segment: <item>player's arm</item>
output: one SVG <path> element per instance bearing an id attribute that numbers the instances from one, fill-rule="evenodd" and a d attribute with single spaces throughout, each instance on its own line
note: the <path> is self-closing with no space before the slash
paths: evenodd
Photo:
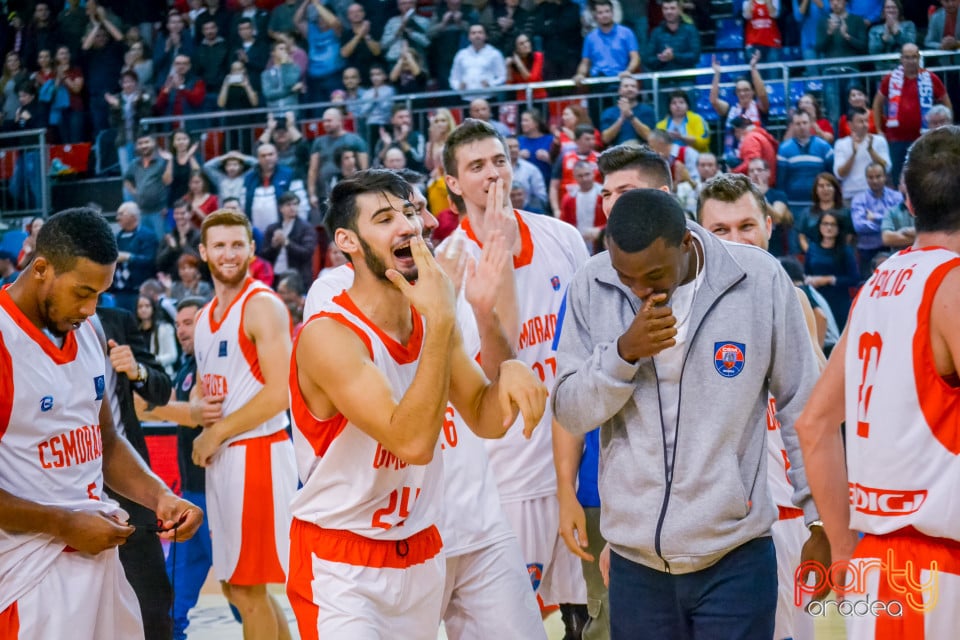
<path id="1" fill-rule="evenodd" d="M 956 322 L 957 314 L 960 309 L 960 268 L 954 268 L 942 281 L 935 294 L 930 316 L 931 332 L 931 342 L 937 373 L 944 378 L 957 375 L 960 358 L 960 332 L 957 328 Z"/>
<path id="2" fill-rule="evenodd" d="M 170 530 L 160 534 L 161 538 L 181 541 L 191 538 L 202 522 L 203 516 L 201 510 L 191 503 L 176 496 L 159 477 L 154 474 L 135 451 L 126 439 L 119 436 L 115 430 L 109 403 L 103 401 L 100 412 L 100 423 L 103 457 L 103 475 L 105 484 L 116 493 L 155 511 L 163 529 Z"/>
<path id="3" fill-rule="evenodd" d="M 814 352 L 816 357 L 819 370 L 822 371 L 826 365 L 826 358 L 821 348 L 822 341 L 816 317 L 812 307 L 804 292 L 800 289 L 795 287 L 795 291 L 803 313 L 805 322 Z"/>
<path id="4" fill-rule="evenodd" d="M 255 346 L 264 385 L 247 403 L 206 428 L 194 442 L 194 463 L 204 467 L 222 443 L 230 438 L 254 428 L 289 408 L 288 381 L 290 359 L 292 348 L 289 313 L 281 300 L 272 295 L 255 294 L 248 301 L 243 323 L 243 330 Z"/>
<path id="5" fill-rule="evenodd" d="M 584 436 L 569 434 L 554 418 L 552 426 L 554 462 L 557 476 L 557 496 L 560 514 L 559 533 L 570 551 L 581 558 L 590 562 L 594 560 L 593 556 L 585 551 L 589 543 L 587 535 L 585 513 L 576 495 L 577 477 L 583 451 Z"/>
<path id="6" fill-rule="evenodd" d="M 191 412 L 190 402 L 174 400 L 176 396 L 175 391 L 170 394 L 170 400 L 165 406 L 152 406 L 140 396 L 134 393 L 134 404 L 138 418 L 142 421 L 165 421 L 191 428 L 199 427 L 199 423 L 194 421 Z"/>

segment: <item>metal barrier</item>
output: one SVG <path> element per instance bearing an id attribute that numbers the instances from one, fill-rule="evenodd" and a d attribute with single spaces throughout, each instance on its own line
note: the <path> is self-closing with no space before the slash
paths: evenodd
<path id="1" fill-rule="evenodd" d="M 43 215 L 49 210 L 50 192 L 48 172 L 41 169 L 48 166 L 49 153 L 45 128 L 18 132 L 0 133 L 0 218 L 5 220 Z"/>

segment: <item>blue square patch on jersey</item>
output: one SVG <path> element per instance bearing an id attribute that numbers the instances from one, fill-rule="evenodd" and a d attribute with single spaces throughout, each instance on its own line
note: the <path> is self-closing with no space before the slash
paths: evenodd
<path id="1" fill-rule="evenodd" d="M 105 377 L 102 375 L 98 376 L 95 376 L 93 380 L 96 396 L 95 400 L 102 400 L 104 396 L 105 388 Z"/>
<path id="2" fill-rule="evenodd" d="M 218 357 L 227 357 L 228 353 L 227 340 L 222 340 L 219 344 L 219 348 Z"/>
<path id="3" fill-rule="evenodd" d="M 740 374 L 744 366 L 745 360 L 745 344 L 733 342 L 715 342 L 714 364 L 717 371 L 720 375 L 726 378 L 730 378 L 735 377 Z"/>

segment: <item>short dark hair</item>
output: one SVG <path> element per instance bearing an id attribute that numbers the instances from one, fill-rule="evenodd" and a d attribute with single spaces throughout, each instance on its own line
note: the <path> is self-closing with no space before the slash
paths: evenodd
<path id="1" fill-rule="evenodd" d="M 253 26 L 253 21 L 248 17 L 241 17 L 237 22 L 237 27 L 245 25 Z"/>
<path id="2" fill-rule="evenodd" d="M 176 305 L 176 311 L 180 311 L 186 308 L 193 307 L 199 309 L 203 307 L 207 302 L 204 298 L 197 296 L 189 296 L 180 300 Z"/>
<path id="3" fill-rule="evenodd" d="M 191 201 L 184 197 L 179 198 L 173 203 L 172 208 L 176 210 L 177 209 L 188 209 L 191 205 Z"/>
<path id="4" fill-rule="evenodd" d="M 239 198 L 235 196 L 231 196 L 223 199 L 222 204 L 221 202 L 221 207 L 225 206 L 227 203 L 232 202 L 237 202 L 239 205 L 241 202 Z"/>
<path id="5" fill-rule="evenodd" d="M 682 89 L 674 89 L 669 95 L 669 101 L 671 101 L 675 98 L 682 98 L 686 103 L 689 109 L 690 104 L 690 100 L 688 95 L 686 91 Z"/>
<path id="6" fill-rule="evenodd" d="M 120 78 L 121 80 L 126 77 L 129 77 L 139 84 L 140 83 L 139 76 L 133 70 L 127 69 L 120 74 Z"/>
<path id="7" fill-rule="evenodd" d="M 634 189 L 623 194 L 615 203 L 610 213 L 606 227 L 607 237 L 621 250 L 627 253 L 635 253 L 644 250 L 654 243 L 658 238 L 662 238 L 667 246 L 676 247 L 680 245 L 687 231 L 685 212 L 674 196 L 659 189 Z"/>
<path id="8" fill-rule="evenodd" d="M 78 207 L 64 210 L 50 217 L 45 223 L 38 234 L 36 242 L 36 255 L 47 259 L 57 272 L 68 272 L 74 267 L 78 259 L 83 258 L 100 265 L 108 265 L 116 262 L 118 255 L 117 243 L 109 225 L 99 211 L 90 207 Z"/>
<path id="9" fill-rule="evenodd" d="M 299 204 L 300 200 L 299 196 L 295 192 L 288 191 L 283 194 L 277 198 L 277 203 L 278 207 L 286 204 L 291 202 L 295 202 Z"/>
<path id="10" fill-rule="evenodd" d="M 357 220 L 359 213 L 356 204 L 357 197 L 367 193 L 376 193 L 389 194 L 402 199 L 409 200 L 413 188 L 396 172 L 384 169 L 368 169 L 359 172 L 355 175 L 336 184 L 330 194 L 326 223 L 332 237 L 340 227 L 357 232 Z"/>
<path id="11" fill-rule="evenodd" d="M 782 256 L 778 258 L 780 263 L 790 278 L 793 283 L 803 283 L 805 278 L 804 268 L 797 258 L 793 256 Z"/>
<path id="12" fill-rule="evenodd" d="M 612 0 L 594 0 L 591 4 L 591 9 L 594 10 L 598 7 L 602 5 L 610 6 L 612 9 L 613 5 Z"/>
<path id="13" fill-rule="evenodd" d="M 661 156 L 648 148 L 631 146 L 622 144 L 606 149 L 598 158 L 598 166 L 600 173 L 604 177 L 616 172 L 630 169 L 637 170 L 649 180 L 651 184 L 667 186 L 672 190 L 673 184 L 670 168 L 666 160 Z"/>
<path id="14" fill-rule="evenodd" d="M 856 115 L 869 115 L 868 108 L 852 106 L 848 108 L 847 115 L 848 122 L 852 122 Z"/>
<path id="15" fill-rule="evenodd" d="M 449 134 L 443 150 L 443 165 L 446 174 L 457 177 L 457 152 L 459 148 L 470 143 L 490 138 L 495 138 L 501 142 L 505 155 L 507 151 L 506 143 L 502 135 L 489 123 L 473 118 L 467 118 Z"/>
<path id="16" fill-rule="evenodd" d="M 765 198 L 756 185 L 746 176 L 741 174 L 721 173 L 708 180 L 704 185 L 697 202 L 696 216 L 698 221 L 702 220 L 701 212 L 705 203 L 709 200 L 715 200 L 726 203 L 735 203 L 743 196 L 748 193 L 752 195 L 764 216 L 769 216 L 769 208 Z"/>
<path id="17" fill-rule="evenodd" d="M 577 125 L 574 129 L 574 139 L 578 139 L 582 136 L 587 135 L 594 135 L 594 130 L 593 126 L 589 124 L 582 123 Z"/>
<path id="18" fill-rule="evenodd" d="M 960 202 L 956 199 L 960 190 L 960 174 L 956 171 L 960 163 L 960 127 L 948 125 L 922 135 L 909 149 L 903 170 L 908 199 L 912 207 L 917 231 L 931 232 L 936 231 L 955 232 L 960 230 Z"/>
<path id="19" fill-rule="evenodd" d="M 752 125 L 753 125 L 753 121 L 743 115 L 739 115 L 730 121 L 730 126 L 735 129 L 745 129 Z"/>
<path id="20" fill-rule="evenodd" d="M 304 295 L 306 292 L 302 276 L 297 271 L 291 271 L 280 274 L 277 283 L 278 290 L 280 285 L 285 284 L 289 288 L 299 295 Z"/>
<path id="21" fill-rule="evenodd" d="M 343 155 L 348 152 L 352 153 L 356 156 L 360 153 L 357 147 L 353 145 L 347 144 L 335 148 L 333 156 L 334 165 L 339 169 L 342 162 Z"/>

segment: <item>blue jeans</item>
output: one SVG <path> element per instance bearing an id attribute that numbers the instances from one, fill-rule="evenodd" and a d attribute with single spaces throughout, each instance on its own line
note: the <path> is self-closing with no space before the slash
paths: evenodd
<path id="1" fill-rule="evenodd" d="M 204 520 L 202 525 L 190 540 L 174 543 L 171 547 L 166 561 L 167 573 L 174 590 L 174 596 L 172 616 L 174 623 L 174 640 L 182 640 L 186 638 L 185 631 L 189 624 L 188 613 L 196 604 L 201 590 L 212 564 L 212 555 L 211 538 L 206 513 L 206 494 L 183 491 L 183 498 L 200 507 L 204 512 Z"/>
<path id="2" fill-rule="evenodd" d="M 684 574 L 669 574 L 634 563 L 615 553 L 611 553 L 609 593 L 612 640 L 666 639 L 675 640 L 692 640 L 702 638 L 736 638 L 740 640 L 769 640 L 774 632 L 778 588 L 776 558 L 772 538 L 765 536 L 750 541 L 731 551 L 714 565 L 700 571 Z"/>

